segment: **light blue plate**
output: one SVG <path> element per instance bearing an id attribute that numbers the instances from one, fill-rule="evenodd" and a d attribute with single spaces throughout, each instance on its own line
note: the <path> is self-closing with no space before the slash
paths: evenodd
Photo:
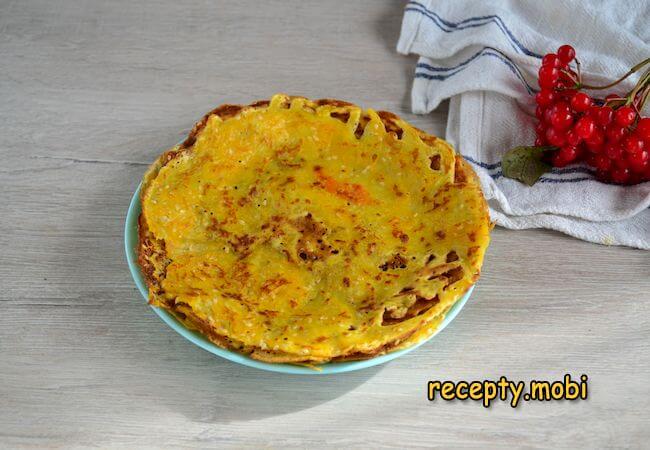
<path id="1" fill-rule="evenodd" d="M 170 327 L 189 341 L 209 352 L 231 361 L 252 367 L 269 371 L 292 374 L 322 375 L 348 372 L 373 366 L 387 362 L 414 350 L 440 332 L 453 320 L 463 307 L 469 298 L 473 290 L 473 285 L 463 297 L 458 300 L 451 308 L 443 321 L 434 334 L 427 339 L 409 348 L 392 352 L 367 360 L 323 364 L 317 367 L 322 370 L 316 370 L 306 367 L 288 364 L 272 364 L 252 359 L 244 355 L 221 348 L 211 342 L 199 333 L 188 329 L 177 320 L 173 315 L 158 307 L 152 307 L 155 313 Z M 139 199 L 140 185 L 132 197 L 126 219 L 125 228 L 125 248 L 128 264 L 135 283 L 144 298 L 148 300 L 148 290 L 137 262 L 136 248 L 138 239 L 138 218 L 141 212 L 141 205 Z"/>

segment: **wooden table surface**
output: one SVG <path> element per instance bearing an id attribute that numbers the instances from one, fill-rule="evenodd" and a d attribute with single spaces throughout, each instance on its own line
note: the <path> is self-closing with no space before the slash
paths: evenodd
<path id="1" fill-rule="evenodd" d="M 123 251 L 123 224 L 129 200 L 149 162 L 180 139 L 203 113 L 222 102 L 249 102 L 281 91 L 313 97 L 335 97 L 402 114 L 421 128 L 440 134 L 444 131 L 445 109 L 418 118 L 409 113 L 409 92 L 415 59 L 395 53 L 403 5 L 400 1 L 310 1 L 268 2 L 90 1 L 0 0 L 0 307 L 0 447 L 235 447 L 348 447 L 369 448 L 418 446 L 529 447 L 644 447 L 650 437 L 650 252 L 594 245 L 548 231 L 495 229 L 482 277 L 469 304 L 449 328 L 417 351 L 383 366 L 337 376 L 309 377 L 268 373 L 222 360 L 190 344 L 162 323 L 141 298 L 129 274 Z M 588 401 L 527 402 L 514 409 L 500 401 L 487 410 L 475 402 L 429 402 L 426 398 L 427 380 L 496 379 L 502 374 L 514 380 L 559 379 L 566 373 L 590 376 Z"/>

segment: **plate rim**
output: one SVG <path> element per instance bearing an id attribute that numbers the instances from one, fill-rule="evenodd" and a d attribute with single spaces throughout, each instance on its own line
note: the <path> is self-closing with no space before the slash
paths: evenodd
<path id="1" fill-rule="evenodd" d="M 328 363 L 319 365 L 315 369 L 303 366 L 280 363 L 268 363 L 256 360 L 240 353 L 222 348 L 213 343 L 199 333 L 188 329 L 182 324 L 170 313 L 161 308 L 150 305 L 158 317 L 177 333 L 190 342 L 208 352 L 233 362 L 258 369 L 279 373 L 302 375 L 325 375 L 349 372 L 364 369 L 385 363 L 402 356 L 418 348 L 430 340 L 448 326 L 460 312 L 470 297 L 476 285 L 472 285 L 463 296 L 452 305 L 442 322 L 434 332 L 427 338 L 410 347 L 365 360 Z M 124 231 L 124 247 L 127 261 L 131 275 L 142 297 L 148 302 L 148 290 L 138 264 L 136 254 L 138 218 L 141 212 L 140 195 L 142 184 L 140 182 L 131 199 L 125 220 Z"/>

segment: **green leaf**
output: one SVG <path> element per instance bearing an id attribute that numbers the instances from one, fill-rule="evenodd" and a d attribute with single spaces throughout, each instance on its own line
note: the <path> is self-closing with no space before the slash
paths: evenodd
<path id="1" fill-rule="evenodd" d="M 519 146 L 508 151 L 502 158 L 502 171 L 504 176 L 508 178 L 515 179 L 529 186 L 531 186 L 545 173 L 551 170 L 551 165 L 545 162 L 543 158 L 546 152 L 556 150 L 556 147 L 547 147 Z"/>

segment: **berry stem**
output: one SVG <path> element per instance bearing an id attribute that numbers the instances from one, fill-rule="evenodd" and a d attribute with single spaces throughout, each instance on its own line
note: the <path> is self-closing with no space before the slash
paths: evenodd
<path id="1" fill-rule="evenodd" d="M 601 90 L 608 89 L 618 84 L 623 81 L 631 75 L 635 73 L 649 63 L 650 63 L 650 58 L 648 58 L 633 67 L 623 76 L 617 80 L 613 82 L 603 86 L 596 86 L 585 84 L 580 84 L 577 88 L 581 88 L 593 90 Z"/>
<path id="2" fill-rule="evenodd" d="M 646 102 L 650 96 L 650 84 L 641 92 L 637 105 L 637 110 L 639 113 L 640 116 L 642 112 Z"/>
<path id="3" fill-rule="evenodd" d="M 638 94 L 644 90 L 650 83 L 650 68 L 644 72 L 644 73 L 637 84 L 627 96 L 626 105 L 630 105 L 634 103 Z"/>
<path id="4" fill-rule="evenodd" d="M 561 69 L 560 72 L 567 76 L 576 86 L 580 86 L 580 78 L 578 77 L 576 77 L 568 71 L 564 69 Z"/>
<path id="5" fill-rule="evenodd" d="M 575 58 L 576 71 L 577 73 L 578 84 L 581 85 L 582 83 L 581 65 L 579 60 L 577 59 L 579 58 Z"/>
<path id="6" fill-rule="evenodd" d="M 627 97 L 620 97 L 616 98 L 611 98 L 608 100 L 604 100 L 603 103 L 604 106 L 609 106 L 613 108 L 615 108 L 619 106 L 623 106 L 626 102 L 627 101 Z"/>

